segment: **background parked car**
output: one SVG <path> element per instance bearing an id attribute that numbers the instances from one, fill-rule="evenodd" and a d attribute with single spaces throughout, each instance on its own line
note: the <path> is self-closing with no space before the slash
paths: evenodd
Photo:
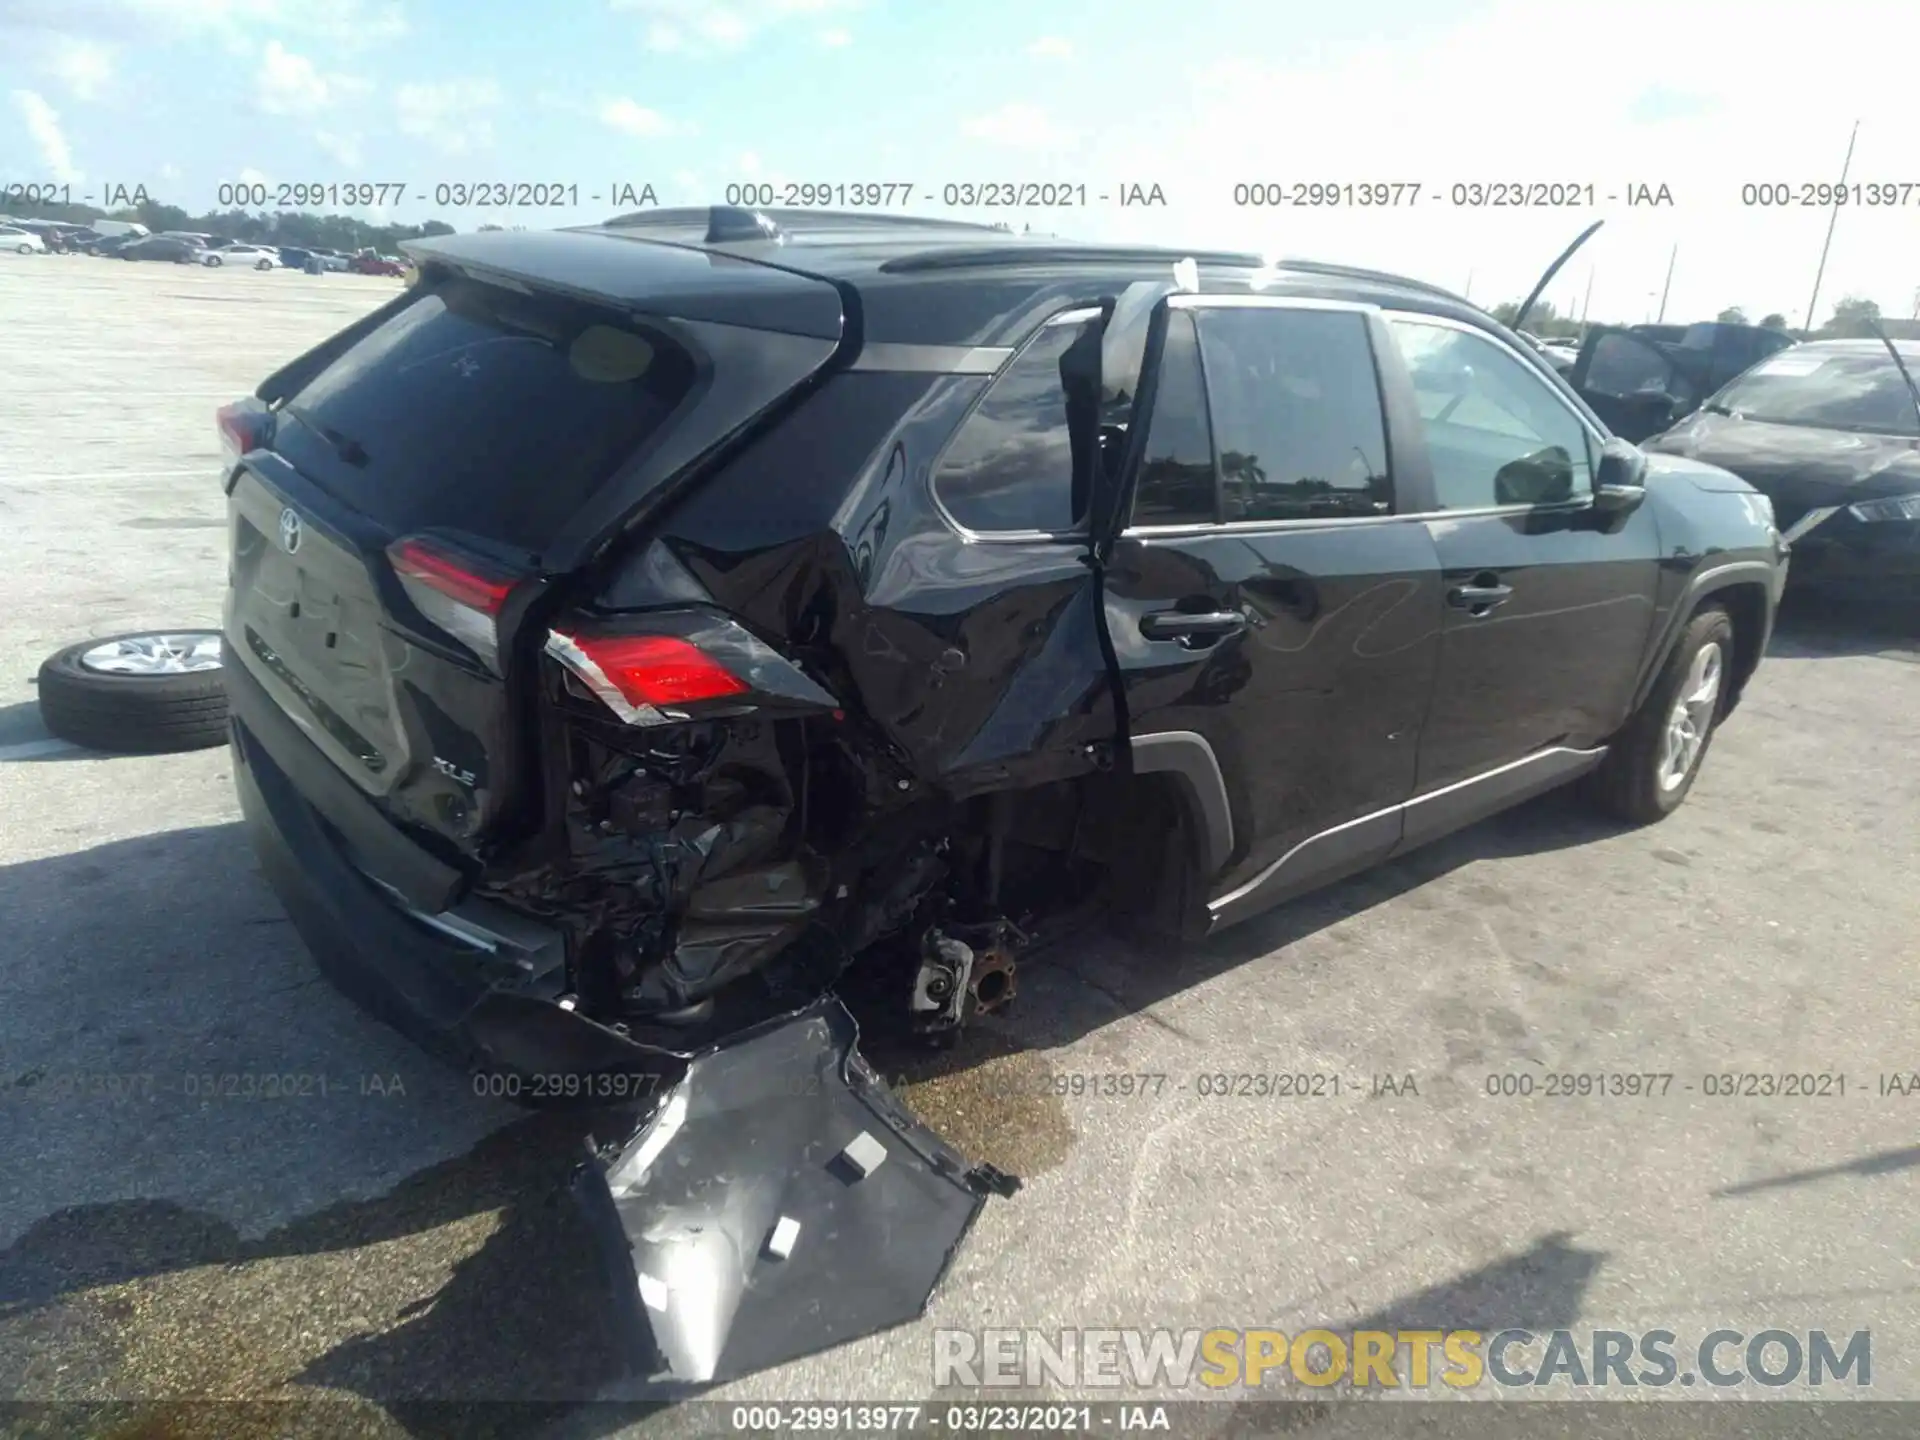
<path id="1" fill-rule="evenodd" d="M 1647 451 L 1699 459 L 1733 471 L 1768 497 L 1793 550 L 1793 582 L 1905 589 L 1920 584 L 1920 399 L 1909 386 L 1908 376 L 1920 377 L 1920 341 L 1894 341 L 1907 374 L 1880 340 L 1853 339 L 1811 342 L 1780 351 L 1737 377 L 1681 423 L 1644 443 Z"/>
<path id="2" fill-rule="evenodd" d="M 349 262 L 347 268 L 354 273 L 399 277 L 404 275 L 405 270 L 397 258 L 380 255 L 369 250 L 356 253 Z"/>
<path id="3" fill-rule="evenodd" d="M 92 221 L 89 227 L 91 232 L 102 237 L 122 237 L 145 238 L 151 233 L 148 227 L 139 223 L 104 219 Z"/>
<path id="4" fill-rule="evenodd" d="M 0 229 L 0 251 L 12 251 L 23 255 L 44 254 L 48 248 L 45 241 L 33 231 L 17 225 L 2 225 Z"/>
<path id="5" fill-rule="evenodd" d="M 1657 434 L 1695 410 L 1707 397 L 1765 357 L 1795 343 L 1782 331 L 1742 324 L 1705 322 L 1691 325 L 1592 326 L 1582 339 L 1575 364 L 1566 373 L 1571 384 L 1617 436 L 1637 442 Z"/>
<path id="6" fill-rule="evenodd" d="M 203 247 L 191 241 L 165 236 L 149 236 L 120 246 L 117 251 L 118 258 L 129 260 L 172 261 L 178 263 L 197 263 L 203 253 Z"/>
<path id="7" fill-rule="evenodd" d="M 210 267 L 233 265 L 268 271 L 284 264 L 283 257 L 271 247 L 241 243 L 232 243 L 218 248 L 206 250 L 201 262 Z"/>

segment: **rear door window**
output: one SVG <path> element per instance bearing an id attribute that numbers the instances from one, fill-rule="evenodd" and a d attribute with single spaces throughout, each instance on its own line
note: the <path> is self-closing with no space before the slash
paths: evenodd
<path id="1" fill-rule="evenodd" d="M 279 453 L 328 491 L 396 533 L 435 526 L 453 528 L 536 554 L 641 445 L 664 426 L 690 393 L 695 370 L 693 358 L 670 338 L 610 312 L 552 296 L 533 296 L 457 278 L 434 287 L 354 345 L 287 401 L 275 440 Z"/>
<path id="2" fill-rule="evenodd" d="M 1265 306 L 1200 308 L 1198 328 L 1219 468 L 1221 520 L 1235 522 L 1380 515 L 1393 509 L 1383 410 L 1366 316 L 1349 310 Z"/>

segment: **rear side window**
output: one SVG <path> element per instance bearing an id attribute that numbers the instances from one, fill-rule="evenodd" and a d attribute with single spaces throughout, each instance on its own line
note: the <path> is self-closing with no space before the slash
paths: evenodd
<path id="1" fill-rule="evenodd" d="M 1087 331 L 1089 321 L 1048 325 L 998 376 L 955 436 L 934 477 L 934 489 L 941 503 L 957 523 L 975 532 L 1069 532 L 1076 526 L 1071 440 L 1060 363 L 1068 348 Z"/>
<path id="2" fill-rule="evenodd" d="M 299 423 L 279 426 L 275 447 L 294 465 L 354 508 L 398 532 L 432 526 L 452 527 L 532 553 L 541 551 L 634 450 L 662 427 L 691 390 L 693 358 L 667 337 L 612 314 L 556 297 L 535 297 L 462 279 L 435 286 L 344 353 L 290 399 L 282 411 Z"/>
<path id="3" fill-rule="evenodd" d="M 1367 321 L 1361 313 L 1306 308 L 1260 307 L 1200 309 L 1198 323 L 1220 475 L 1220 515 L 1225 522 L 1379 515 L 1392 509 L 1383 411 Z"/>

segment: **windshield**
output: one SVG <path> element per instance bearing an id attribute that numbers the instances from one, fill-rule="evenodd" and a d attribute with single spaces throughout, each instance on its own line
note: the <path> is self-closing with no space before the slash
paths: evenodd
<path id="1" fill-rule="evenodd" d="M 1886 352 L 1821 351 L 1810 347 L 1789 349 L 1776 354 L 1736 379 L 1713 399 L 1712 406 L 1745 419 L 1820 428 L 1909 436 L 1920 434 L 1914 400 L 1896 364 Z M 1907 361 L 1911 371 L 1920 360 Z"/>

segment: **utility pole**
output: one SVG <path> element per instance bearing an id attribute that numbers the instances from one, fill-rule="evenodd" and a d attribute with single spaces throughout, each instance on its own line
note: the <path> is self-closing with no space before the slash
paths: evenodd
<path id="1" fill-rule="evenodd" d="M 1470 302 L 1473 282 L 1475 272 L 1470 269 L 1466 282 L 1463 298 Z M 1917 300 L 1920 300 L 1920 292 L 1917 292 Z"/>
<path id="2" fill-rule="evenodd" d="M 1664 323 L 1670 289 L 1677 257 L 1677 241 L 1670 255 L 1670 262 L 1666 277 L 1665 285 L 1662 291 L 1658 317 L 1656 323 Z"/>
<path id="3" fill-rule="evenodd" d="M 1808 310 L 1805 331 L 1810 334 L 1814 331 L 1817 303 L 1841 202 L 1836 195 L 1820 257 Z M 1840 185 L 1844 191 L 1860 123 L 1857 119 L 1851 133 L 1840 177 Z"/>
<path id="4" fill-rule="evenodd" d="M 1581 308 L 1580 317 L 1580 324 L 1584 328 L 1587 322 L 1594 280 L 1594 269 L 1590 267 L 1589 278 Z"/>

